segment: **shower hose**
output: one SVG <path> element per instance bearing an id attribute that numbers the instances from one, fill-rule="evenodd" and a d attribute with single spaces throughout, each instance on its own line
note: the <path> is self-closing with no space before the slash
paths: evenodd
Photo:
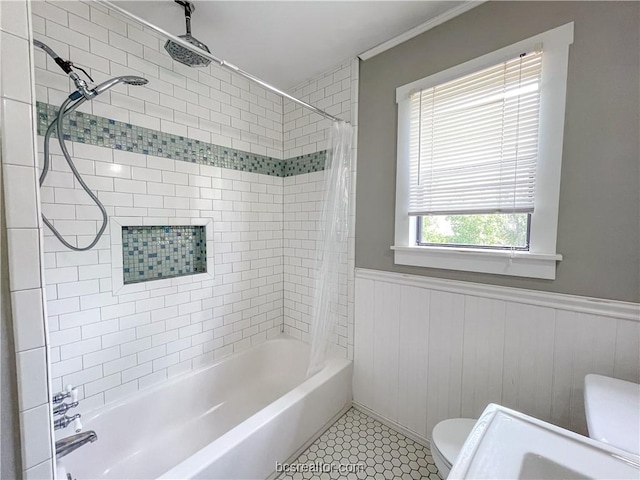
<path id="1" fill-rule="evenodd" d="M 80 185 L 99 208 L 102 215 L 102 224 L 96 236 L 88 246 L 82 247 L 72 245 L 64 239 L 62 235 L 42 213 L 43 221 L 61 243 L 71 250 L 78 251 L 84 251 L 89 250 L 97 244 L 106 229 L 108 220 L 106 209 L 95 194 L 88 187 L 75 166 L 65 145 L 63 129 L 63 117 L 76 109 L 87 100 L 83 97 L 78 98 L 77 94 L 72 94 L 64 101 L 59 110 L 57 116 L 49 126 L 46 132 L 44 140 L 44 153 L 43 168 L 39 180 L 39 185 L 42 186 L 49 171 L 50 155 L 50 150 L 49 145 L 51 136 L 55 129 L 57 137 L 62 153 L 74 176 Z"/>

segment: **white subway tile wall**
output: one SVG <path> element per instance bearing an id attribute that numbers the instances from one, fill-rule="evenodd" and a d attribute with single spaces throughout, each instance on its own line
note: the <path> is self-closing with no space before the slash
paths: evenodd
<path id="1" fill-rule="evenodd" d="M 68 384 L 81 385 L 82 410 L 109 402 L 138 389 L 212 362 L 217 358 L 246 348 L 280 332 L 282 319 L 282 202 L 283 178 L 164 159 L 103 148 L 96 151 L 76 142 L 66 142 L 73 156 L 86 171 L 83 177 L 104 203 L 109 215 L 148 225 L 189 224 L 192 217 L 213 219 L 214 279 L 196 281 L 189 276 L 139 283 L 134 292 L 116 296 L 112 292 L 111 263 L 111 238 L 108 230 L 94 249 L 86 252 L 70 252 L 47 230 L 45 234 L 45 253 L 53 390 Z M 66 177 L 67 168 L 55 148 L 51 174 L 42 190 L 44 212 L 70 243 L 86 245 L 96 233 L 100 223 L 98 209 L 90 205 L 79 186 Z M 112 178 L 112 166 L 118 166 L 118 178 Z M 154 182 L 160 177 L 164 183 Z"/>
<path id="2" fill-rule="evenodd" d="M 68 141 L 68 146 L 81 175 L 106 206 L 109 216 L 129 218 L 134 225 L 189 224 L 192 218 L 213 219 L 215 279 L 202 281 L 185 277 L 140 284 L 135 292 L 113 296 L 111 273 L 111 241 L 108 230 L 94 250 L 71 253 L 45 229 L 45 260 L 53 390 L 69 384 L 81 385 L 82 412 L 201 366 L 263 340 L 282 331 L 308 342 L 313 289 L 316 228 L 323 185 L 323 172 L 285 178 L 238 171 L 104 148 Z M 115 75 L 140 74 L 151 80 L 146 87 L 117 86 L 80 108 L 88 113 L 280 159 L 326 150 L 330 122 L 282 99 L 214 65 L 206 69 L 190 69 L 170 60 L 162 48 L 163 40 L 97 5 L 83 2 L 66 3 L 34 2 L 34 36 L 48 44 L 62 56 L 88 68 L 97 83 Z M 100 226 L 98 211 L 70 173 L 54 140 L 52 144 L 52 169 L 41 192 L 42 210 L 71 243 L 88 244 Z M 346 63 L 294 89 L 293 93 L 346 120 L 357 117 L 358 60 Z M 333 340 L 343 355 L 353 358 L 353 287 L 354 241 L 351 233 L 348 265 L 344 266 L 341 301 L 343 315 Z M 73 88 L 54 62 L 38 50 L 36 54 L 36 93 L 39 101 L 60 104 Z M 295 142 L 291 149 L 284 146 L 283 139 Z"/>
<path id="3" fill-rule="evenodd" d="M 9 288 L 11 292 L 11 311 L 16 359 L 20 437 L 21 465 L 17 476 L 29 479 L 47 479 L 53 477 L 53 453 L 52 444 L 46 340 L 47 336 L 42 275 L 43 269 L 41 250 L 42 226 L 40 219 L 38 191 L 36 187 L 36 168 L 33 70 L 30 40 L 30 2 L 24 1 L 0 2 L 0 90 L 2 118 L 0 140 L 2 150 L 1 169 L 4 198 L 1 216 L 6 214 L 7 242 L 9 253 Z"/>
<path id="4" fill-rule="evenodd" d="M 71 242 L 88 243 L 98 228 L 97 212 L 66 167 L 58 149 L 54 148 L 52 170 L 43 189 L 16 190 L 11 187 L 29 178 L 35 183 L 34 99 L 59 106 L 73 87 L 52 59 L 30 45 L 32 36 L 46 43 L 62 56 L 86 68 L 97 83 L 117 75 L 138 74 L 150 79 L 148 87 L 117 86 L 82 106 L 80 111 L 279 159 L 325 150 L 329 122 L 291 105 L 284 106 L 282 99 L 215 66 L 194 70 L 169 60 L 158 37 L 90 2 L 1 2 L 0 29 L 2 96 L 2 160 L 7 169 L 4 181 L 11 256 L 24 261 L 9 265 L 18 368 L 23 474 L 26 479 L 52 478 L 53 463 L 49 396 L 68 383 L 81 384 L 82 412 L 217 359 L 281 331 L 284 314 L 284 263 L 283 236 L 296 226 L 283 224 L 286 201 L 300 202 L 300 211 L 317 211 L 321 174 L 288 180 L 291 193 L 285 201 L 284 179 L 125 153 L 79 143 L 69 144 L 78 169 L 107 206 L 109 213 L 149 224 L 179 224 L 197 216 L 214 219 L 215 279 L 195 282 L 188 277 L 139 286 L 141 290 L 116 297 L 111 292 L 109 235 L 105 236 L 94 251 L 71 252 L 62 248 L 40 222 L 40 205 Z M 357 60 L 293 90 L 303 98 L 347 120 L 357 118 Z M 336 341 L 353 358 L 353 242 L 351 238 L 346 290 L 347 320 L 339 324 Z M 296 330 L 288 316 L 288 332 L 302 338 L 310 320 L 303 314 Z M 292 253 L 291 266 L 310 258 L 310 244 Z M 314 226 L 307 221 L 296 238 L 314 239 Z M 301 292 L 300 305 L 309 306 L 310 290 Z M 307 202 L 296 196 L 304 191 L 315 192 Z M 309 267 L 304 285 L 312 284 L 313 268 Z M 35 64 L 35 88 L 31 80 Z"/>
<path id="5" fill-rule="evenodd" d="M 344 63 L 332 70 L 300 84 L 288 92 L 294 96 L 346 121 L 350 121 L 356 118 L 353 114 L 353 103 L 357 101 L 357 66 L 356 59 Z M 330 131 L 331 121 L 289 100 L 284 100 L 284 128 L 283 132 L 284 144 L 284 158 L 286 159 L 319 151 L 326 149 Z"/>
<path id="6" fill-rule="evenodd" d="M 193 217 L 211 218 L 214 224 L 215 279 L 195 282 L 189 276 L 142 284 L 136 293 L 112 295 L 110 238 L 108 231 L 93 251 L 69 252 L 46 230 L 45 256 L 53 390 L 68 384 L 79 385 L 82 412 L 163 380 L 201 366 L 279 333 L 282 325 L 282 178 L 224 169 L 68 142 L 75 161 L 85 180 L 104 203 L 110 216 L 126 217 L 147 225 L 188 224 Z M 111 76 L 138 73 L 151 80 L 147 87 L 117 87 L 84 105 L 86 112 L 277 158 L 282 158 L 282 99 L 213 65 L 207 69 L 191 69 L 171 61 L 162 48 L 162 40 L 94 5 L 73 2 L 81 8 L 66 11 L 64 3 L 36 2 L 34 8 L 35 37 L 47 43 L 61 55 L 87 68 L 98 83 Z M 98 212 L 73 178 L 54 140 L 52 171 L 41 191 L 43 211 L 72 243 L 87 244 L 99 228 Z M 40 101 L 59 104 L 72 88 L 56 64 L 36 51 L 37 96 Z"/>
<path id="7" fill-rule="evenodd" d="M 33 1 L 34 37 L 49 45 L 59 55 L 88 70 L 97 83 L 118 75 L 142 75 L 150 81 L 145 87 L 118 85 L 84 105 L 78 110 L 117 120 L 271 157 L 282 159 L 283 145 L 282 98 L 213 64 L 205 68 L 190 68 L 173 61 L 163 49 L 164 41 L 152 32 L 107 10 L 103 6 L 82 2 Z M 38 101 L 60 105 L 72 89 L 69 79 L 54 61 L 38 48 L 35 52 L 36 82 L 36 96 Z"/>
<path id="8" fill-rule="evenodd" d="M 315 275 L 316 243 L 323 190 L 324 172 L 313 172 L 284 178 L 284 333 L 310 342 Z M 338 352 L 353 359 L 354 279 L 354 264 L 355 186 L 357 151 L 356 147 L 357 131 L 357 92 L 359 65 L 357 58 L 304 83 L 291 90 L 292 94 L 348 121 L 353 119 L 354 135 L 352 153 L 352 178 L 349 247 L 348 262 L 341 271 L 340 294 L 340 318 L 334 330 L 333 342 Z M 331 122 L 320 115 L 311 112 L 285 99 L 284 108 L 284 123 L 285 152 L 284 159 L 327 149 L 330 135 Z"/>

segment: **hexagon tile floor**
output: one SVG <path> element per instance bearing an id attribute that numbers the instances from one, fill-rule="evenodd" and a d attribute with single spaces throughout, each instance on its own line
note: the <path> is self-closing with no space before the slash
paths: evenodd
<path id="1" fill-rule="evenodd" d="M 285 466 L 277 480 L 328 479 L 420 480 L 418 479 L 440 480 L 432 457 L 428 449 L 374 419 L 355 409 L 351 408 L 340 418 L 294 461 Z"/>

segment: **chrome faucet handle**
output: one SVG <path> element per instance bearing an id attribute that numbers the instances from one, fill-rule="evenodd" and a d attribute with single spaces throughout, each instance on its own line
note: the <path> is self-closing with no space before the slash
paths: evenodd
<path id="1" fill-rule="evenodd" d="M 56 394 L 52 397 L 52 402 L 55 404 L 62 402 L 65 399 L 71 396 L 72 386 L 68 385 L 65 390 L 62 391 Z"/>
<path id="2" fill-rule="evenodd" d="M 61 403 L 53 407 L 53 414 L 54 416 L 58 415 L 62 415 L 72 408 L 76 408 L 80 402 L 76 401 L 69 404 L 65 403 Z"/>
<path id="3" fill-rule="evenodd" d="M 67 398 L 72 397 L 72 402 L 78 402 L 78 392 L 77 388 L 72 387 L 72 385 L 67 385 L 66 389 L 58 393 L 53 396 L 52 401 L 55 404 L 60 403 Z"/>
<path id="4" fill-rule="evenodd" d="M 77 419 L 81 418 L 81 414 L 76 414 L 71 417 L 67 417 L 65 414 L 62 418 L 60 418 L 54 421 L 54 429 L 57 430 L 64 428 L 65 428 L 72 422 Z"/>

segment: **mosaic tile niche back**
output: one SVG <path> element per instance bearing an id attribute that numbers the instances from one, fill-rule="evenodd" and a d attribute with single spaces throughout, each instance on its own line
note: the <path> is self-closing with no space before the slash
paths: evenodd
<path id="1" fill-rule="evenodd" d="M 173 134 L 163 132 L 81 112 L 73 111 L 63 119 L 64 134 L 65 140 L 177 160 L 280 177 L 286 177 L 324 170 L 327 151 L 324 150 L 284 160 L 269 157 Z M 58 107 L 42 102 L 37 102 L 38 124 L 38 134 L 44 136 L 50 123 L 57 118 Z"/>
<path id="2" fill-rule="evenodd" d="M 127 226 L 122 228 L 123 268 L 124 284 L 129 284 L 206 272 L 206 249 L 205 226 Z"/>

